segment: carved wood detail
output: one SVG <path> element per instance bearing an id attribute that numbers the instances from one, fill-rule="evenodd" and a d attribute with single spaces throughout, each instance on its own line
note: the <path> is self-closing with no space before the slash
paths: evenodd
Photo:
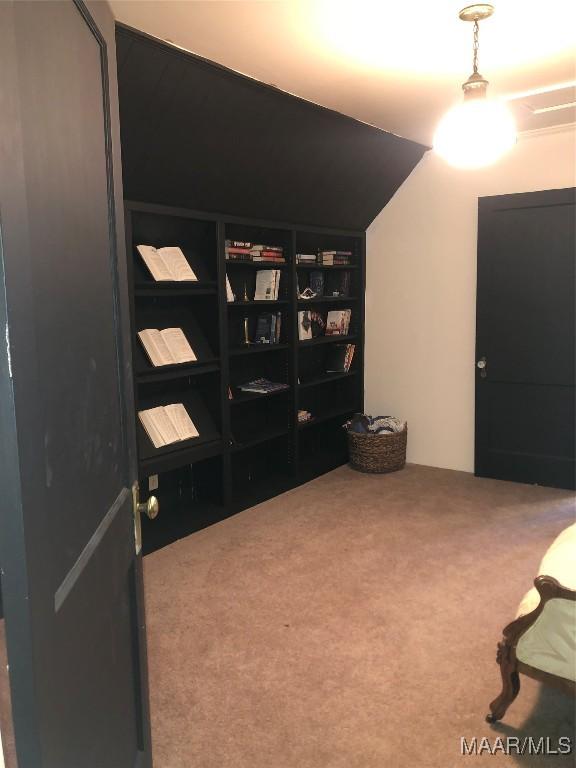
<path id="1" fill-rule="evenodd" d="M 542 612 L 549 599 L 558 598 L 576 601 L 576 591 L 565 588 L 553 577 L 542 575 L 535 578 L 534 585 L 540 595 L 540 602 L 533 611 L 517 618 L 506 626 L 503 631 L 503 637 L 497 647 L 496 661 L 500 667 L 502 682 L 502 688 L 500 693 L 490 704 L 490 712 L 486 717 L 487 722 L 493 723 L 502 718 L 510 705 L 518 695 L 520 688 L 519 671 L 543 682 L 554 685 L 564 690 L 574 690 L 576 686 L 571 682 L 557 676 L 537 670 L 518 661 L 516 657 L 516 647 L 520 638 L 535 622 Z"/>

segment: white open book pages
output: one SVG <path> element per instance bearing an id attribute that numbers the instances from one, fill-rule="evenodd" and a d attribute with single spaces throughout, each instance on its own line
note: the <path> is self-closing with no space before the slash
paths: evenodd
<path id="1" fill-rule="evenodd" d="M 164 407 L 160 406 L 153 408 L 141 411 L 138 414 L 140 420 L 155 448 L 159 448 L 169 444 L 180 441 L 178 433 L 167 413 Z"/>
<path id="2" fill-rule="evenodd" d="M 138 332 L 138 336 L 153 366 L 157 367 L 165 365 L 179 364 L 197 361 L 196 356 L 181 328 L 168 328 L 161 331 L 154 329 L 145 329 Z"/>
<path id="3" fill-rule="evenodd" d="M 158 249 L 152 246 L 146 245 L 137 245 L 137 249 L 147 267 L 155 281 L 197 281 L 197 277 L 186 259 L 185 255 L 179 247 L 175 246 L 167 246 Z"/>
<path id="4" fill-rule="evenodd" d="M 159 448 L 170 444 L 197 437 L 199 433 L 182 403 L 178 403 L 139 411 L 138 416 L 144 428 L 155 448 Z"/>
<path id="5" fill-rule="evenodd" d="M 185 440 L 200 436 L 199 433 L 182 403 L 179 403 L 165 406 L 165 409 L 177 432 L 180 440 Z"/>

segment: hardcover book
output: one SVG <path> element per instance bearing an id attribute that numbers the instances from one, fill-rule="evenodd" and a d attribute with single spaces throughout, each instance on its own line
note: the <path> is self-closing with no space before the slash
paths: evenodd
<path id="1" fill-rule="evenodd" d="M 327 317 L 325 334 L 328 336 L 333 335 L 346 335 L 348 334 L 351 315 L 351 309 L 346 309 L 344 310 L 332 310 L 329 312 Z"/>
<path id="2" fill-rule="evenodd" d="M 299 340 L 308 340 L 313 338 L 312 329 L 312 323 L 311 314 L 310 310 L 303 310 L 298 312 L 298 324 Z"/>
<path id="3" fill-rule="evenodd" d="M 267 270 L 258 270 L 256 274 L 256 285 L 254 297 L 254 300 L 277 300 L 280 278 L 280 270 L 269 269 Z"/>
<path id="4" fill-rule="evenodd" d="M 310 288 L 316 297 L 322 297 L 324 293 L 324 272 L 321 270 L 313 270 L 310 274 Z"/>
<path id="5" fill-rule="evenodd" d="M 174 443 L 198 437 L 199 433 L 182 403 L 155 407 L 138 412 L 139 419 L 155 448 L 159 448 Z"/>
<path id="6" fill-rule="evenodd" d="M 155 281 L 161 282 L 168 281 L 197 281 L 197 277 L 188 262 L 184 254 L 180 248 L 175 246 L 170 246 L 159 248 L 147 245 L 137 245 L 137 250 Z"/>
<path id="7" fill-rule="evenodd" d="M 168 328 L 163 330 L 153 329 L 145 329 L 138 332 L 138 336 L 151 363 L 155 367 L 193 362 L 197 360 L 196 356 L 189 344 L 181 328 Z"/>

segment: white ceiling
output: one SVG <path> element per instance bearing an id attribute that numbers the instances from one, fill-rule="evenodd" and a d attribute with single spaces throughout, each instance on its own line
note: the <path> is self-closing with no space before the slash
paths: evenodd
<path id="1" fill-rule="evenodd" d="M 109 0 L 117 20 L 279 88 L 410 139 L 431 144 L 436 123 L 446 109 L 461 98 L 460 84 L 471 74 L 472 26 L 459 20 L 458 12 L 466 1 L 438 0 L 241 0 Z M 504 96 L 576 81 L 576 1 L 564 0 L 495 0 L 495 15 L 481 23 L 479 70 L 490 82 L 490 95 Z M 517 112 L 521 129 L 574 121 L 574 110 L 549 110 L 534 118 L 524 107 Z M 567 91 L 560 92 L 563 98 L 552 96 L 552 104 L 564 103 Z"/>

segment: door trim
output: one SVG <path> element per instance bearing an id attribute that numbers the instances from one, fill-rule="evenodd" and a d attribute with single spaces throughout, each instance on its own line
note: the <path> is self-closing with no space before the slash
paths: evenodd
<path id="1" fill-rule="evenodd" d="M 110 526 L 130 496 L 129 491 L 123 487 L 118 496 L 98 526 L 76 561 L 66 575 L 57 589 L 54 596 L 54 611 L 57 613 L 72 590 Z"/>

